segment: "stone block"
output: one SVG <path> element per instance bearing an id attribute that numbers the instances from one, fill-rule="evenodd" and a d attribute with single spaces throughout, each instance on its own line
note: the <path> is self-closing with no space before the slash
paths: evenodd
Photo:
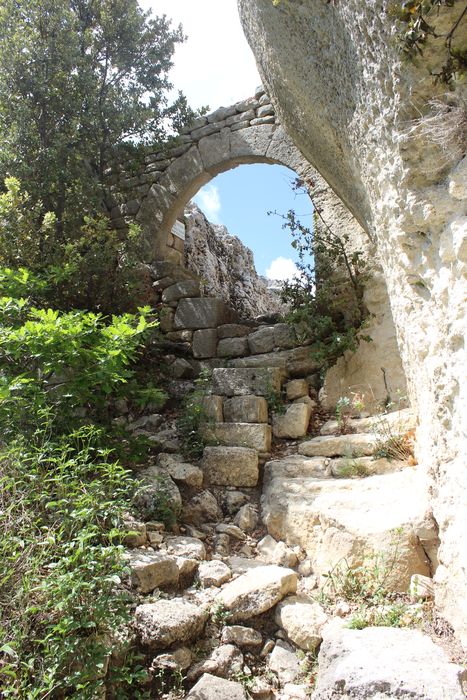
<path id="1" fill-rule="evenodd" d="M 216 598 L 231 614 L 231 621 L 246 620 L 261 614 L 273 607 L 289 593 L 295 593 L 297 586 L 297 575 L 292 569 L 275 566 L 259 566 L 252 569 L 226 585 Z"/>
<path id="2" fill-rule="evenodd" d="M 257 114 L 258 118 L 261 118 L 269 116 L 274 115 L 274 109 L 272 105 L 270 104 L 264 104 L 266 105 L 260 107 L 257 111 Z"/>
<path id="3" fill-rule="evenodd" d="M 304 379 L 297 379 L 288 382 L 285 386 L 286 393 L 286 397 L 288 401 L 293 401 L 300 398 L 308 396 L 309 389 L 307 381 Z"/>
<path id="4" fill-rule="evenodd" d="M 213 373 L 212 385 L 214 393 L 225 396 L 253 395 L 268 396 L 272 393 L 280 392 L 282 374 L 280 368 L 216 368 Z"/>
<path id="5" fill-rule="evenodd" d="M 311 415 L 311 408 L 308 404 L 299 403 L 290 405 L 283 415 L 273 414 L 273 433 L 276 438 L 290 438 L 294 439 L 304 437 L 307 433 L 309 423 Z"/>
<path id="6" fill-rule="evenodd" d="M 219 700 L 223 699 L 236 700 L 247 700 L 247 695 L 241 683 L 224 679 L 209 673 L 204 673 L 200 679 L 193 687 L 187 696 L 187 700 Z"/>
<path id="7" fill-rule="evenodd" d="M 275 621 L 281 628 L 285 630 L 289 639 L 300 648 L 307 651 L 316 651 L 322 640 L 321 629 L 326 624 L 328 619 L 326 614 L 322 607 L 311 599 L 304 596 L 290 596 L 283 601 L 277 606 L 275 614 Z"/>
<path id="8" fill-rule="evenodd" d="M 153 650 L 164 649 L 175 643 L 185 643 L 197 638 L 201 635 L 208 616 L 207 610 L 203 606 L 191 604 L 182 598 L 175 598 L 170 600 L 160 599 L 153 603 L 146 603 L 138 606 L 135 611 L 135 626 L 138 637 L 141 643 Z"/>
<path id="9" fill-rule="evenodd" d="M 162 297 L 162 301 L 165 302 L 177 301 L 182 298 L 191 297 L 197 297 L 200 292 L 199 282 L 196 280 L 182 280 L 166 288 L 163 292 Z"/>
<path id="10" fill-rule="evenodd" d="M 253 355 L 271 352 L 275 348 L 274 327 L 262 327 L 248 336 L 248 340 L 250 351 Z"/>
<path id="11" fill-rule="evenodd" d="M 249 326 L 241 324 L 233 324 L 225 324 L 218 327 L 218 335 L 219 339 L 243 337 L 249 334 L 251 330 Z"/>
<path id="12" fill-rule="evenodd" d="M 223 413 L 223 397 L 214 395 L 210 395 L 202 398 L 201 403 L 204 412 L 207 418 L 216 422 L 223 422 L 224 418 Z"/>
<path id="13" fill-rule="evenodd" d="M 206 329 L 196 330 L 193 335 L 193 354 L 195 358 L 208 358 L 216 356 L 217 344 L 217 330 L 213 328 L 211 329 Z"/>
<path id="14" fill-rule="evenodd" d="M 291 349 L 297 345 L 297 339 L 294 327 L 289 324 L 285 323 L 279 323 L 274 326 L 274 331 L 275 347 L 282 349 Z"/>
<path id="15" fill-rule="evenodd" d="M 200 140 L 198 146 L 204 165 L 206 169 L 212 168 L 217 166 L 223 162 L 229 160 L 230 156 L 230 134 L 229 130 L 223 130 L 219 133 L 215 133 L 205 137 Z"/>
<path id="16" fill-rule="evenodd" d="M 221 107 L 212 113 L 207 116 L 208 123 L 213 123 L 222 121 L 233 115 L 237 114 L 236 105 L 226 107 Z"/>
<path id="17" fill-rule="evenodd" d="M 246 396 L 237 396 L 225 400 L 224 407 L 224 415 L 226 422 L 255 423 L 268 423 L 268 405 L 266 399 L 263 397 L 248 395 Z"/>
<path id="18" fill-rule="evenodd" d="M 224 302 L 220 299 L 214 298 L 187 298 L 181 300 L 178 306 L 174 321 L 174 329 L 204 329 L 215 328 L 223 323 L 226 311 Z"/>
<path id="19" fill-rule="evenodd" d="M 233 446 L 229 447 L 221 446 L 205 447 L 203 458 L 202 467 L 205 475 L 212 484 L 224 486 L 235 486 L 252 487 L 257 485 L 259 473 L 258 466 L 258 456 L 256 450 L 243 447 Z"/>
<path id="20" fill-rule="evenodd" d="M 221 423 L 221 424 L 205 427 L 204 432 L 205 436 L 209 439 L 218 441 L 221 445 L 232 446 L 240 446 L 254 449 L 261 453 L 269 453 L 271 448 L 272 435 L 271 426 L 266 424 L 242 423 Z"/>
<path id="21" fill-rule="evenodd" d="M 236 338 L 227 338 L 219 340 L 217 348 L 217 357 L 241 357 L 249 354 L 249 350 L 248 339 L 245 337 L 238 337 Z"/>
<path id="22" fill-rule="evenodd" d="M 173 586 L 177 585 L 178 581 L 179 573 L 175 558 L 165 554 L 151 553 L 151 554 L 138 550 L 127 553 L 126 557 L 130 565 L 132 583 L 142 594 L 152 592 L 155 588 Z"/>
<path id="23" fill-rule="evenodd" d="M 352 457 L 359 457 L 368 455 L 372 455 L 377 443 L 377 437 L 373 435 L 364 433 L 365 434 L 349 434 L 337 436 L 319 436 L 301 444 L 298 451 L 305 456 L 316 456 L 333 457 L 337 456 Z"/>

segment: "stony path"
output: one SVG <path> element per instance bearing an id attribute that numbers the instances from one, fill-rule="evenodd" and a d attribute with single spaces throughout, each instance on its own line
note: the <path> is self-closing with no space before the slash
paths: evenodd
<path id="1" fill-rule="evenodd" d="M 431 606 L 431 572 L 436 564 L 436 530 L 420 503 L 415 501 L 416 471 L 407 462 L 372 458 L 377 436 L 373 429 L 376 418 L 351 421 L 352 434 L 339 435 L 336 421 L 325 422 L 318 437 L 307 438 L 308 423 L 317 406 L 305 378 L 288 379 L 281 367 L 244 367 L 214 368 L 210 394 L 205 403 L 212 418 L 205 433 L 218 444 L 206 447 L 200 464 L 187 463 L 179 453 L 176 433 L 159 425 L 152 434 L 168 451 L 159 453 L 157 464 L 141 474 L 146 483 L 146 499 L 163 487 L 169 504 L 179 514 L 178 525 L 171 533 L 160 522 L 133 522 L 128 558 L 131 569 L 131 584 L 137 596 L 134 623 L 135 642 L 145 653 L 152 696 L 161 698 L 291 700 L 349 697 L 378 698 L 404 697 L 454 700 L 462 698 L 461 668 L 449 663 L 443 651 L 418 629 L 370 626 L 360 631 L 346 627 L 362 606 L 345 594 L 345 585 L 330 587 L 325 574 L 342 566 L 361 567 L 366 560 L 391 562 L 384 582 L 392 597 L 382 603 L 383 608 L 402 600 L 407 621 L 415 621 L 424 606 Z M 413 418 L 407 410 L 383 418 L 396 434 L 413 429 Z M 271 418 L 266 399 L 283 391 L 287 403 Z M 143 428 L 151 433 L 151 420 Z"/>

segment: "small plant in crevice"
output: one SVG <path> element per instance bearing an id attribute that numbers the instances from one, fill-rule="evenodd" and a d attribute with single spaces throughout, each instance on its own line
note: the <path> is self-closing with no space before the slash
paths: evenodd
<path id="1" fill-rule="evenodd" d="M 336 404 L 336 418 L 340 434 L 346 434 L 352 432 L 351 424 L 350 421 L 355 414 L 361 412 L 364 408 L 364 398 L 359 394 L 355 393 L 350 396 L 344 396 L 339 398 Z"/>
<path id="2" fill-rule="evenodd" d="M 414 455 L 415 433 L 415 429 L 407 429 L 402 420 L 396 421 L 389 419 L 386 414 L 380 414 L 375 416 L 372 422 L 372 431 L 377 435 L 377 440 L 373 452 L 373 459 L 383 458 L 394 460 L 408 461 L 410 465 L 415 465 L 416 461 Z M 388 408 L 397 408 L 397 404 L 391 403 Z"/>
<path id="3" fill-rule="evenodd" d="M 267 402 L 270 413 L 273 414 L 282 415 L 286 413 L 287 407 L 284 399 L 283 392 L 274 390 L 271 384 L 268 384 L 267 391 L 264 396 Z"/>
<path id="4" fill-rule="evenodd" d="M 285 320 L 295 326 L 299 338 L 310 341 L 310 351 L 319 365 L 328 368 L 347 350 L 356 350 L 358 341 L 371 339 L 361 333 L 368 315 L 363 300 L 363 287 L 366 265 L 362 251 L 351 249 L 350 236 L 345 233 L 337 235 L 324 218 L 321 208 L 314 204 L 313 227 L 306 227 L 292 209 L 286 215 L 270 212 L 283 218 L 282 228 L 289 231 L 292 238 L 292 246 L 298 254 L 298 274 L 290 281 L 284 283 L 281 293 L 282 301 L 290 308 Z M 315 187 L 314 181 L 296 178 L 292 186 L 295 192 L 309 194 Z"/>
<path id="5" fill-rule="evenodd" d="M 364 477 L 369 476 L 369 471 L 366 466 L 366 465 L 358 461 L 358 458 L 347 457 L 349 458 L 344 458 L 344 463 L 338 468 L 334 474 L 335 478 L 360 478 Z"/>
<path id="6" fill-rule="evenodd" d="M 301 648 L 295 653 L 300 662 L 300 670 L 303 681 L 308 685 L 307 692 L 311 693 L 315 685 L 318 672 L 318 650 L 305 652 Z"/>
<path id="7" fill-rule="evenodd" d="M 409 606 L 403 602 L 398 602 L 388 605 L 383 605 L 375 607 L 363 606 L 352 616 L 346 626 L 350 629 L 356 629 L 360 630 L 370 626 L 376 627 L 380 626 L 397 628 L 409 626 L 413 624 L 417 621 L 418 615 L 412 615 Z"/>
<path id="8" fill-rule="evenodd" d="M 208 370 L 203 370 L 200 375 L 195 381 L 195 388 L 184 398 L 181 414 L 177 421 L 177 427 L 180 437 L 182 445 L 182 452 L 185 457 L 189 459 L 198 459 L 202 456 L 205 446 L 211 442 L 206 436 L 205 429 L 213 420 L 210 416 L 205 404 L 205 400 L 208 395 L 208 389 L 211 379 L 211 372 Z"/>
<path id="9" fill-rule="evenodd" d="M 448 31 L 444 33 L 440 33 L 438 28 L 437 19 L 442 8 L 457 8 L 459 4 L 454 0 L 404 0 L 404 2 L 396 1 L 391 3 L 389 7 L 389 15 L 400 21 L 402 27 L 398 36 L 404 55 L 411 59 L 417 56 L 423 56 L 425 46 L 429 38 L 442 41 L 444 57 L 441 61 L 437 71 L 432 71 L 431 74 L 436 82 L 452 85 L 457 78 L 464 76 L 467 69 L 467 51 L 465 46 L 454 44 L 458 29 L 467 16 L 467 8 L 465 4 L 454 17 Z"/>
<path id="10" fill-rule="evenodd" d="M 221 600 L 212 607 L 210 612 L 212 621 L 219 626 L 223 626 L 227 625 L 230 620 L 232 616 L 231 611 L 226 608 L 225 604 Z"/>
<path id="11" fill-rule="evenodd" d="M 375 553 L 366 557 L 362 564 L 352 567 L 345 558 L 338 561 L 335 565 L 324 577 L 326 581 L 321 592 L 321 598 L 323 602 L 330 602 L 340 599 L 352 603 L 370 604 L 375 605 L 384 601 L 389 594 L 388 585 L 390 577 L 393 575 L 400 549 L 400 542 L 402 533 L 401 529 L 395 529 L 393 535 L 389 551 Z"/>

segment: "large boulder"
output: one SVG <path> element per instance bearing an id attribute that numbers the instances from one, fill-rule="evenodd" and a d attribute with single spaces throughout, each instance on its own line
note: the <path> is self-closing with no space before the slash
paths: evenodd
<path id="1" fill-rule="evenodd" d="M 263 519 L 271 536 L 293 545 L 299 545 L 306 550 L 316 574 L 323 575 L 345 559 L 348 566 L 358 566 L 375 555 L 390 568 L 385 582 L 388 587 L 401 592 L 407 592 L 412 574 L 430 575 L 430 564 L 416 532 L 416 522 L 422 518 L 424 504 L 413 497 L 420 488 L 418 476 L 411 469 L 355 480 L 351 479 L 333 480 L 317 478 L 290 468 L 290 460 L 268 462 L 265 466 L 262 506 Z M 318 460 L 323 458 L 311 458 L 310 461 Z"/>
<path id="2" fill-rule="evenodd" d="M 408 23 L 397 21 L 397 4 L 390 0 L 330 2 L 310 0 L 305 3 L 264 0 L 238 0 L 244 30 L 254 52 L 264 84 L 281 122 L 302 152 L 340 196 L 375 243 L 385 277 L 411 402 L 420 416 L 418 435 L 419 460 L 432 480 L 434 517 L 440 524 L 440 565 L 436 574 L 436 596 L 453 625 L 467 638 L 467 597 L 465 593 L 465 572 L 467 565 L 463 518 L 467 506 L 465 490 L 458 488 L 465 480 L 465 365 L 465 312 L 467 251 L 464 202 L 467 197 L 467 161 L 465 155 L 465 111 L 466 83 L 453 75 L 446 98 L 446 86 L 432 77 L 441 74 L 446 63 L 446 35 L 451 37 L 454 50 L 461 50 L 467 42 L 467 23 L 458 21 L 461 13 L 458 2 L 441 4 L 429 18 L 435 29 L 423 35 L 423 58 L 413 46 L 413 60 L 408 60 L 398 37 L 409 30 Z"/>
<path id="3" fill-rule="evenodd" d="M 361 630 L 346 629 L 336 625 L 331 625 L 324 632 L 324 638 L 319 655 L 319 670 L 313 700 L 322 700 L 355 698 L 373 700 L 384 700 L 396 697 L 409 700 L 425 700 L 432 698 L 438 700 L 460 700 L 464 698 L 461 681 L 467 677 L 464 669 L 449 662 L 445 652 L 428 637 L 417 630 L 371 627 Z"/>

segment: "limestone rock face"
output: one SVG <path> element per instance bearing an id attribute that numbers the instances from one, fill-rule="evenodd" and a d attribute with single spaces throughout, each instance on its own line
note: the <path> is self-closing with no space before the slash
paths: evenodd
<path id="1" fill-rule="evenodd" d="M 412 700 L 425 700 L 430 697 L 439 700 L 461 700 L 464 696 L 460 682 L 465 673 L 461 667 L 449 663 L 444 651 L 427 636 L 416 630 L 378 627 L 359 630 L 341 629 L 330 624 L 329 632 L 325 633 L 319 656 L 319 671 L 313 700 L 323 700 L 353 697 L 364 699 L 406 698 Z"/>
<path id="2" fill-rule="evenodd" d="M 282 305 L 277 295 L 269 289 L 266 281 L 256 273 L 252 252 L 236 236 L 229 233 L 225 227 L 210 223 L 205 216 L 195 204 L 190 204 L 185 211 L 186 232 L 185 257 L 187 267 L 204 281 L 204 290 L 207 295 L 223 298 L 243 319 L 252 318 L 265 313 L 280 312 Z"/>
<path id="3" fill-rule="evenodd" d="M 338 194 L 376 244 L 386 282 L 412 406 L 419 415 L 418 456 L 433 483 L 433 510 L 440 527 L 440 564 L 435 577 L 436 599 L 455 628 L 467 639 L 467 602 L 465 578 L 467 555 L 463 535 L 467 493 L 458 486 L 465 481 L 465 436 L 462 431 L 467 405 L 465 370 L 467 363 L 465 342 L 466 252 L 465 200 L 467 196 L 467 160 L 458 149 L 449 150 L 449 136 L 435 144 L 420 125 L 409 133 L 410 119 L 432 117 L 430 100 L 434 97 L 442 102 L 445 86 L 435 84 L 429 71 L 438 72 L 446 54 L 443 39 L 428 38 L 423 60 L 405 61 L 396 36 L 398 27 L 390 12 L 391 0 L 352 1 L 329 3 L 318 0 L 274 4 L 268 0 L 238 0 L 245 33 L 256 56 L 263 82 L 283 124 L 301 151 Z M 440 37 L 447 34 L 459 16 L 459 3 L 441 7 L 436 19 L 436 31 Z M 458 80 L 449 95 L 450 103 L 458 107 L 465 98 L 466 85 Z M 456 46 L 466 46 L 466 22 L 456 32 Z M 442 134 L 443 121 L 438 121 L 437 136 Z"/>

